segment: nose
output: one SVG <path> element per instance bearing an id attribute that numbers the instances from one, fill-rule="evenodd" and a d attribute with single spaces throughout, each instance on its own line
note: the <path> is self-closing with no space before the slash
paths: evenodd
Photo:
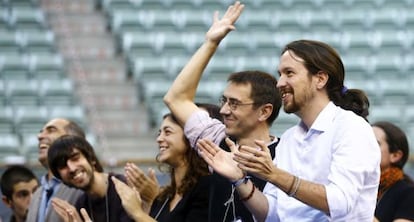
<path id="1" fill-rule="evenodd" d="M 286 80 L 284 76 L 282 75 L 281 74 L 277 82 L 276 87 L 279 88 L 280 88 L 286 85 Z"/>
<path id="2" fill-rule="evenodd" d="M 161 143 L 163 141 L 163 137 L 161 132 L 157 137 L 156 139 L 157 143 Z"/>
<path id="3" fill-rule="evenodd" d="M 76 168 L 76 166 L 74 162 L 70 160 L 67 160 L 66 164 L 67 168 L 70 172 L 73 172 Z"/>
<path id="4" fill-rule="evenodd" d="M 40 131 L 37 135 L 37 137 L 39 141 L 43 138 L 44 138 L 44 131 Z"/>
<path id="5" fill-rule="evenodd" d="M 230 114 L 231 110 L 228 104 L 228 102 L 224 102 L 226 103 L 223 103 L 221 107 L 219 112 L 220 112 L 221 115 L 226 115 Z"/>

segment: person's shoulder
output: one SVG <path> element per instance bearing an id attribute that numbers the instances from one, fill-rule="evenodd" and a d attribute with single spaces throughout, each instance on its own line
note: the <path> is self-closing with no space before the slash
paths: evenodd
<path id="1" fill-rule="evenodd" d="M 109 179 L 113 176 L 123 182 L 126 182 L 126 179 L 124 175 L 122 174 L 111 172 L 109 173 L 108 174 L 108 178 L 111 182 L 111 179 Z"/>

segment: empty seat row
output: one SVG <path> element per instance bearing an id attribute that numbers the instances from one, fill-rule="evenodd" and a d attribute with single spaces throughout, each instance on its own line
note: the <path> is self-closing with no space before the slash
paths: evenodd
<path id="1" fill-rule="evenodd" d="M 0 8 L 0 12 L 1 20 L 3 25 L 2 29 L 19 30 L 44 30 L 48 28 L 48 25 L 46 17 L 43 11 L 38 7 L 25 7 L 27 6 L 19 7 L 14 7 L 4 7 Z"/>
<path id="2" fill-rule="evenodd" d="M 255 10 L 246 10 L 237 22 L 236 25 L 239 30 L 257 31 L 274 30 L 272 31 L 281 30 L 285 31 L 292 30 L 300 31 L 323 30 L 330 31 L 353 30 L 376 30 L 380 25 L 382 29 L 395 30 L 404 30 L 413 23 L 414 17 L 409 9 L 403 8 L 382 9 L 356 9 L 344 11 L 337 11 L 321 10 L 317 12 L 310 10 L 305 11 L 294 9 L 285 10 L 281 9 L 276 11 L 267 9 Z M 212 11 L 203 9 L 193 10 L 146 10 L 141 8 L 139 9 L 133 9 L 115 10 L 109 20 L 109 24 L 115 34 L 128 30 L 183 30 L 204 31 L 209 27 L 212 22 Z"/>
<path id="3" fill-rule="evenodd" d="M 69 79 L 51 80 L 46 79 L 41 81 L 33 80 L 18 80 L 0 81 L 0 101 L 2 105 L 30 105 L 34 106 L 41 105 L 72 105 L 76 104 L 77 99 L 75 99 L 73 83 Z"/>
<path id="4" fill-rule="evenodd" d="M 276 69 L 274 68 L 278 63 L 278 59 L 276 54 L 274 57 L 266 56 L 259 56 L 251 58 L 249 57 L 235 57 L 217 56 L 212 58 L 204 72 L 203 79 L 210 80 L 220 80 L 225 82 L 229 74 L 235 72 L 245 70 L 261 70 L 275 75 Z M 148 57 L 136 58 L 132 61 L 130 69 L 134 80 L 146 84 L 147 80 L 165 80 L 172 81 L 188 61 L 189 57 L 177 56 L 173 57 Z"/>
<path id="5" fill-rule="evenodd" d="M 273 32 L 269 31 L 251 32 L 242 32 L 232 33 L 222 41 L 218 51 L 225 51 L 227 55 L 237 56 L 248 55 L 271 55 L 279 54 L 286 43 L 297 39 L 312 39 L 326 42 L 331 45 L 339 51 L 341 55 L 346 55 L 347 53 L 365 55 L 374 55 L 379 53 L 394 54 L 400 55 L 406 53 L 412 53 L 414 46 L 414 32 L 398 31 L 400 32 L 391 32 L 378 30 L 373 32 L 359 32 L 361 31 L 349 32 L 345 31 L 336 33 L 320 32 Z M 126 56 L 138 57 L 147 56 L 161 56 L 190 55 L 201 45 L 204 40 L 204 33 L 200 32 L 158 32 L 133 31 L 125 32 L 120 38 L 120 48 Z"/>
<path id="6" fill-rule="evenodd" d="M 0 111 L 0 133 L 15 133 L 20 135 L 31 134 L 37 134 L 43 125 L 48 121 L 53 118 L 66 118 L 70 119 L 74 121 L 86 129 L 88 128 L 86 122 L 86 116 L 85 112 L 82 107 L 77 105 L 71 106 L 4 106 Z"/>
<path id="7" fill-rule="evenodd" d="M 55 38 L 53 32 L 49 30 L 41 31 L 37 30 L 31 31 L 6 31 L 2 30 L 4 31 L 0 31 L 0 50 L 2 54 L 6 54 L 6 53 L 10 54 L 29 53 L 52 53 L 56 52 L 56 47 Z"/>
<path id="8" fill-rule="evenodd" d="M 337 9 L 341 9 L 349 7 L 362 8 L 373 8 L 390 7 L 401 6 L 405 7 L 414 5 L 412 0 L 398 0 L 394 1 L 378 0 L 246 0 L 242 2 L 249 8 L 261 9 L 265 8 L 278 9 L 287 9 L 291 8 L 304 9 L 318 9 L 322 8 Z M 114 9 L 142 8 L 149 9 L 169 9 L 173 8 L 188 9 L 194 9 L 201 8 L 213 10 L 217 10 L 222 9 L 234 2 L 230 0 L 138 0 L 101 0 L 101 5 L 105 12 L 109 13 Z"/>
<path id="9" fill-rule="evenodd" d="M 60 54 L 34 54 L 12 55 L 5 55 L 0 53 L 0 79 L 30 79 L 34 78 L 45 79 L 43 78 L 52 79 L 58 79 L 65 78 L 66 76 L 63 58 Z"/>

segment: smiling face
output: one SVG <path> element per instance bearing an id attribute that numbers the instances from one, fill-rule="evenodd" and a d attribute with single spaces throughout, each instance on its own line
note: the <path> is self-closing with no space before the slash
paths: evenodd
<path id="1" fill-rule="evenodd" d="M 86 191 L 90 189 L 94 181 L 94 171 L 93 164 L 89 163 L 85 157 L 77 148 L 73 148 L 73 150 L 66 162 L 66 165 L 58 168 L 58 172 L 63 182 L 68 185 Z"/>
<path id="2" fill-rule="evenodd" d="M 238 105 L 235 109 L 231 109 L 228 103 L 224 103 L 220 110 L 220 114 L 222 115 L 226 134 L 235 138 L 238 139 L 245 137 L 251 132 L 253 131 L 258 124 L 258 120 L 259 110 L 254 108 L 253 100 L 251 98 L 251 88 L 250 84 L 238 84 L 230 82 L 224 91 L 223 96 L 227 101 L 231 100 L 236 101 L 243 105 Z"/>
<path id="3" fill-rule="evenodd" d="M 165 163 L 173 167 L 175 167 L 182 164 L 186 164 L 187 162 L 185 157 L 187 153 L 191 148 L 188 143 L 184 134 L 182 127 L 172 120 L 171 116 L 167 116 L 162 122 L 159 130 L 159 134 L 156 140 L 159 146 L 159 153 L 157 156 L 157 160 L 160 162 Z"/>
<path id="4" fill-rule="evenodd" d="M 4 199 L 4 202 L 12 209 L 15 216 L 23 220 L 26 218 L 30 202 L 32 198 L 32 194 L 35 192 L 39 185 L 37 179 L 33 179 L 27 182 L 19 182 L 13 186 L 13 193 L 11 199 Z"/>
<path id="5" fill-rule="evenodd" d="M 47 159 L 47 154 L 48 150 L 51 145 L 55 140 L 63 135 L 66 135 L 67 133 L 65 129 L 65 126 L 67 126 L 69 122 L 67 120 L 61 119 L 54 119 L 50 121 L 41 129 L 41 130 L 38 135 L 38 136 L 39 145 L 38 143 L 39 152 L 38 160 L 44 167 L 48 168 Z"/>
<path id="6" fill-rule="evenodd" d="M 279 79 L 277 85 L 282 97 L 283 108 L 286 113 L 297 113 L 301 111 L 306 109 L 309 105 L 311 101 L 315 98 L 315 86 L 316 85 L 312 84 L 313 78 L 309 73 L 303 63 L 303 60 L 295 55 L 293 52 L 288 50 L 281 55 L 279 66 Z"/>

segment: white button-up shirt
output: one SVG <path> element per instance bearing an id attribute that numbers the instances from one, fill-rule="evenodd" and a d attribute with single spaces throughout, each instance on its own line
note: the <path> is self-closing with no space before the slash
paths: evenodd
<path id="1" fill-rule="evenodd" d="M 274 163 L 278 168 L 285 170 L 305 180 L 311 181 L 325 186 L 330 215 L 311 207 L 288 195 L 270 183 L 266 185 L 264 192 L 269 202 L 269 209 L 266 221 L 319 221 L 339 221 L 372 222 L 375 208 L 380 174 L 380 149 L 370 125 L 362 118 L 349 111 L 344 110 L 330 102 L 319 115 L 308 131 L 301 123 L 286 131 L 282 136 L 276 151 Z"/>

